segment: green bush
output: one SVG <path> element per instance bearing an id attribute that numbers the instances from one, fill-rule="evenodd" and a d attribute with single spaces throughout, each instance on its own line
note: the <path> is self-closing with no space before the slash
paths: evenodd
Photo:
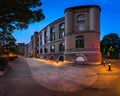
<path id="1" fill-rule="evenodd" d="M 5 69 L 8 65 L 8 58 L 6 57 L 0 57 L 0 71 L 4 71 L 4 67 Z"/>

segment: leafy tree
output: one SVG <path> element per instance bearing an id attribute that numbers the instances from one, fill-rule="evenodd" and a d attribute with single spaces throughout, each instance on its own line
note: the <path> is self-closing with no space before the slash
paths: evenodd
<path id="1" fill-rule="evenodd" d="M 11 32 L 0 32 L 0 54 L 7 54 L 12 51 L 15 50 L 16 46 L 17 48 L 15 41 L 17 40 L 13 37 Z"/>
<path id="2" fill-rule="evenodd" d="M 119 36 L 115 33 L 111 33 L 109 34 L 104 36 L 102 40 L 101 41 L 101 51 L 103 55 L 106 55 L 110 58 L 118 58 L 120 50 L 120 40 Z"/>
<path id="3" fill-rule="evenodd" d="M 40 20 L 44 19 L 44 14 L 42 13 L 42 9 L 40 9 L 41 4 L 42 4 L 40 0 L 0 0 L 0 31 L 4 31 L 4 32 L 6 31 L 7 33 L 7 30 L 12 31 L 16 29 L 22 29 L 20 30 L 28 28 L 28 25 L 35 22 L 39 22 Z"/>
<path id="4" fill-rule="evenodd" d="M 16 41 L 14 37 L 12 36 L 12 32 L 16 29 L 18 30 L 27 29 L 29 24 L 33 23 L 38 22 L 45 18 L 41 8 L 40 7 L 42 4 L 40 0 L 0 0 L 0 54 L 4 54 L 14 50 L 14 51 L 18 49 L 17 48 L 15 42 Z"/>

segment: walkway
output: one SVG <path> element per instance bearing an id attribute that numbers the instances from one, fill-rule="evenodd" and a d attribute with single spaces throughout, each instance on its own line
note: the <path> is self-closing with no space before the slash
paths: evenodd
<path id="1" fill-rule="evenodd" d="M 0 87 L 0 94 L 5 94 L 2 96 L 120 96 L 120 82 L 119 84 L 120 78 L 120 70 L 114 67 L 112 67 L 112 71 L 108 71 L 108 66 L 104 67 L 101 65 L 79 65 L 73 66 L 74 64 L 73 65 L 69 65 L 55 66 L 55 62 L 45 61 L 41 60 L 41 61 L 34 59 L 34 60 L 30 58 L 19 58 L 14 61 L 15 62 L 10 62 L 11 69 L 4 77 L 0 77 Z"/>

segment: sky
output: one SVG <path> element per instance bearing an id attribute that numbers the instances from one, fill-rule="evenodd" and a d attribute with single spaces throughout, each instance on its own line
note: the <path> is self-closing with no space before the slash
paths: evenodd
<path id="1" fill-rule="evenodd" d="M 28 29 L 20 31 L 21 30 L 17 31 L 19 30 L 14 31 L 13 36 L 17 39 L 17 43 L 29 43 L 32 35 L 33 35 L 35 31 L 39 31 L 38 32 L 44 28 L 46 26 L 56 20 L 60 18 L 65 16 L 64 11 L 67 8 L 75 6 L 88 5 L 99 5 L 101 7 L 100 20 L 100 40 L 102 40 L 102 38 L 106 35 L 110 33 L 117 33 L 119 36 L 120 38 L 120 28 L 119 30 L 120 26 L 120 1 L 118 0 L 41 0 L 42 4 L 41 9 L 42 9 L 45 16 L 45 19 L 44 19 L 38 23 L 36 23 L 30 24 Z"/>

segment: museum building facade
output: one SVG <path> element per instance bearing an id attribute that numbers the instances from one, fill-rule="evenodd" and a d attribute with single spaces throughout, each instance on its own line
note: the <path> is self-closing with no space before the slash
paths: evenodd
<path id="1" fill-rule="evenodd" d="M 83 5 L 85 6 L 80 6 L 72 7 L 65 9 L 64 14 L 65 12 L 65 17 L 59 19 L 51 23 L 45 27 L 39 32 L 35 32 L 31 38 L 31 40 L 29 44 L 28 43 L 29 49 L 29 51 L 27 55 L 42 58 L 54 60 L 62 60 L 66 61 L 79 63 L 86 64 L 100 64 L 101 62 L 100 43 L 100 13 L 101 9 L 99 6 L 95 5 Z"/>

